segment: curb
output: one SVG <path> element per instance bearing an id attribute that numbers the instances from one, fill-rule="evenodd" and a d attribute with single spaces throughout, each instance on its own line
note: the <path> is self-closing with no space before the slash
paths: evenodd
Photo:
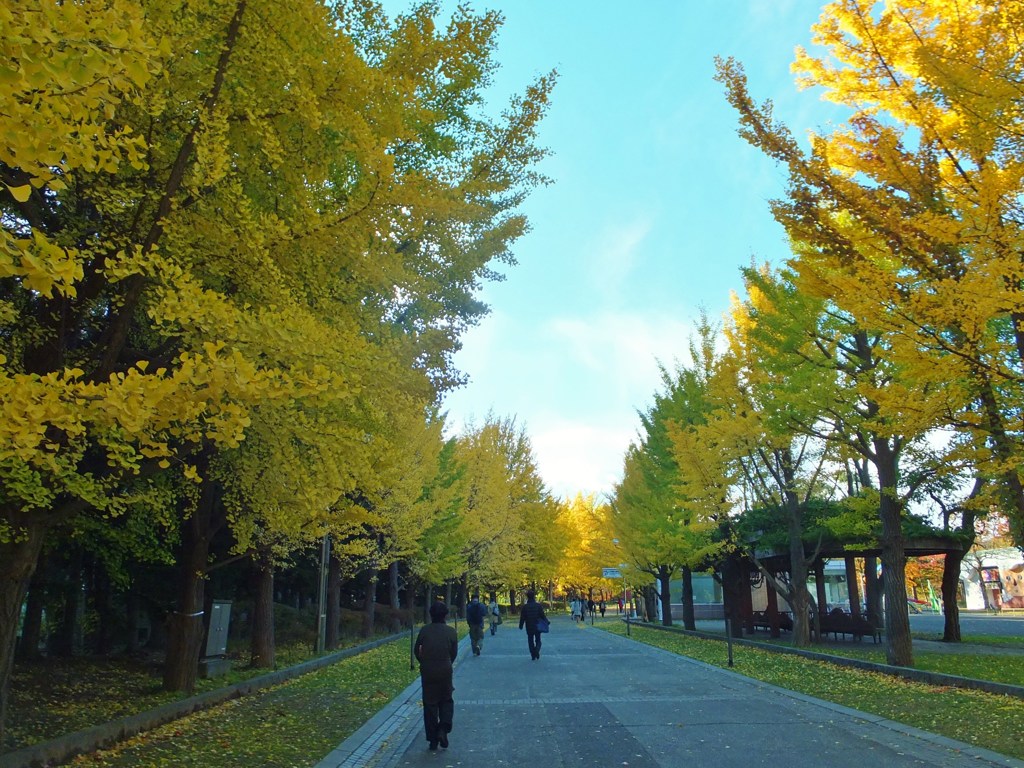
<path id="1" fill-rule="evenodd" d="M 140 733 L 194 713 L 284 682 L 407 636 L 408 632 L 401 632 L 339 651 L 286 668 L 255 677 L 226 687 L 162 705 L 156 708 L 15 750 L 0 754 L 0 768 L 32 768 L 65 762 L 78 754 L 92 752 L 132 737 Z"/>

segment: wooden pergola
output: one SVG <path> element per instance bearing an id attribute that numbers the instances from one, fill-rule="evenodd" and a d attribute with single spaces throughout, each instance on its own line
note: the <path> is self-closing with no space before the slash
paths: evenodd
<path id="1" fill-rule="evenodd" d="M 815 577 L 817 605 L 826 605 L 824 561 L 841 559 L 844 561 L 851 616 L 862 617 L 860 587 L 856 564 L 857 559 L 864 559 L 866 618 L 881 627 L 882 586 L 877 573 L 877 562 L 881 552 L 881 545 L 867 546 L 862 543 L 824 542 L 820 546 L 811 571 Z M 766 588 L 767 604 L 765 613 L 771 637 L 780 637 L 781 615 L 778 604 L 778 595 L 771 582 L 765 579 L 751 558 L 743 557 L 746 589 L 740 589 L 738 615 L 747 633 L 754 633 L 753 588 L 764 582 Z M 904 538 L 904 550 L 907 557 L 950 554 L 962 552 L 962 544 L 952 539 L 940 536 L 919 536 Z M 789 574 L 791 570 L 789 551 L 755 551 L 756 557 L 768 571 L 774 574 Z M 812 555 L 814 550 L 808 550 L 806 556 Z"/>

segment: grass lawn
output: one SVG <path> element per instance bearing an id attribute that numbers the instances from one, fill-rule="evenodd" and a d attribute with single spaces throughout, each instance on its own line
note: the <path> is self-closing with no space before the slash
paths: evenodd
<path id="1" fill-rule="evenodd" d="M 734 671 L 752 678 L 909 725 L 1020 759 L 1024 757 L 1024 742 L 1020 734 L 1021 699 L 973 691 L 924 685 L 876 673 L 862 671 L 737 644 L 733 646 Z M 1022 678 L 1022 657 L 916 653 L 914 658 L 919 668 L 992 680 L 992 665 L 1008 665 L 1019 684 Z M 726 643 L 719 640 L 709 640 L 633 626 L 630 633 L 633 639 L 717 666 L 727 667 Z M 621 622 L 597 624 L 604 630 L 622 635 L 627 631 Z M 871 659 L 875 651 L 851 649 L 848 655 Z"/>

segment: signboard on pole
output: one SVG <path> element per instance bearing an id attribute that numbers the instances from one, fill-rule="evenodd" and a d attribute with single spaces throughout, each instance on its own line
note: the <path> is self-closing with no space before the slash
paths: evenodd
<path id="1" fill-rule="evenodd" d="M 602 569 L 602 577 L 606 579 L 621 579 L 622 577 L 621 572 L 619 568 L 609 568 L 607 567 Z"/>

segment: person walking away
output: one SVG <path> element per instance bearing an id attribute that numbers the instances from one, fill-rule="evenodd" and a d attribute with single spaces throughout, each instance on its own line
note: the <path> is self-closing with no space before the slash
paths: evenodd
<path id="1" fill-rule="evenodd" d="M 487 611 L 483 604 L 480 602 L 478 593 L 474 593 L 471 601 L 466 609 L 466 620 L 469 627 L 473 654 L 479 656 L 481 652 L 484 635 L 484 622 Z"/>
<path id="2" fill-rule="evenodd" d="M 454 708 L 453 695 L 453 664 L 457 655 L 458 638 L 455 629 L 446 624 L 448 606 L 439 601 L 431 605 L 429 611 L 431 623 L 421 628 L 414 646 L 414 653 L 420 664 L 424 726 L 430 750 L 435 751 L 440 746 L 448 748 L 448 735 L 452 729 Z"/>
<path id="3" fill-rule="evenodd" d="M 602 618 L 604 618 L 606 610 L 606 602 L 602 599 L 599 603 L 599 611 Z"/>
<path id="4" fill-rule="evenodd" d="M 587 604 L 588 611 L 591 618 L 594 616 L 596 608 L 596 602 L 592 599 L 588 599 Z"/>
<path id="5" fill-rule="evenodd" d="M 571 602 L 571 615 L 574 623 L 576 623 L 580 620 L 581 610 L 581 601 L 575 597 Z"/>
<path id="6" fill-rule="evenodd" d="M 496 634 L 497 628 L 501 620 L 500 615 L 500 609 L 496 601 L 492 598 L 488 607 L 488 613 L 490 621 L 490 633 L 493 637 Z"/>
<path id="7" fill-rule="evenodd" d="M 539 660 L 541 648 L 541 634 L 538 628 L 538 623 L 541 619 L 548 620 L 542 607 L 536 600 L 536 592 L 530 589 L 526 594 L 527 602 L 521 607 L 519 625 L 521 630 L 525 627 L 527 633 L 528 645 L 532 660 Z"/>

